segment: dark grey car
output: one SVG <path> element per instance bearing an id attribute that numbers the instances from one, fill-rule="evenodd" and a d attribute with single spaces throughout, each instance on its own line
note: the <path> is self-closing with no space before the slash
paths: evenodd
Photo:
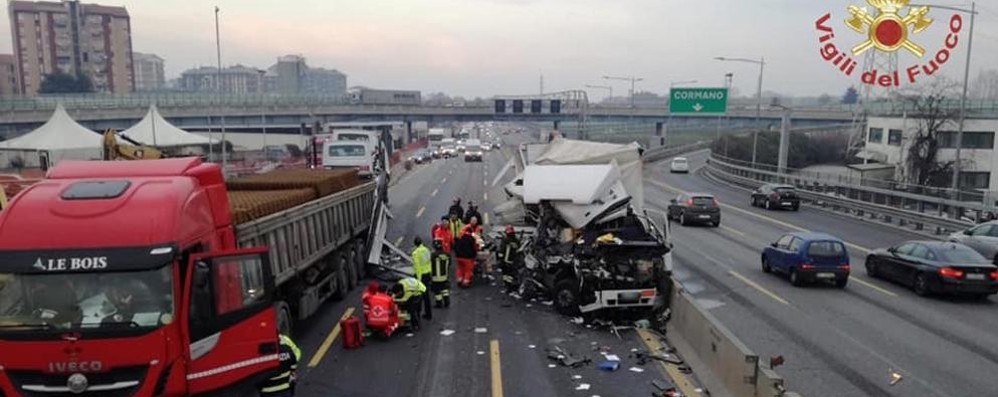
<path id="1" fill-rule="evenodd" d="M 716 199 L 713 195 L 705 193 L 682 193 L 675 198 L 671 199 L 668 209 L 668 218 L 671 220 L 678 220 L 683 226 L 695 223 L 706 224 L 716 227 L 720 225 L 720 208 Z"/>

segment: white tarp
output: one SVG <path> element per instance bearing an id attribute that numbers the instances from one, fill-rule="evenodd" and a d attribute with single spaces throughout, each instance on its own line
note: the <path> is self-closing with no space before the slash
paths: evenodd
<path id="1" fill-rule="evenodd" d="M 644 198 L 643 189 L 643 166 L 640 156 L 640 146 L 636 143 L 626 144 L 615 144 L 583 141 L 558 138 L 546 145 L 546 150 L 534 160 L 532 164 L 543 165 L 569 164 L 580 165 L 609 164 L 615 161 L 619 170 L 624 187 L 632 198 L 631 204 L 639 214 L 643 211 Z"/>
<path id="2" fill-rule="evenodd" d="M 602 165 L 531 165 L 526 168 L 523 177 L 523 201 L 527 204 L 538 204 L 542 201 L 565 201 L 581 205 L 590 204 L 604 194 L 612 185 L 620 180 L 621 176 L 619 171 L 615 164 L 604 164 Z"/>
<path id="3" fill-rule="evenodd" d="M 102 136 L 74 121 L 68 114 L 62 105 L 58 104 L 50 119 L 40 127 L 26 134 L 0 143 L 0 167 L 6 167 L 14 157 L 21 157 L 25 162 L 25 167 L 38 167 L 38 157 L 40 152 L 45 152 L 51 165 L 64 159 L 85 160 L 100 159 L 102 155 Z"/>
<path id="4" fill-rule="evenodd" d="M 124 136 L 143 145 L 159 147 L 188 146 L 207 144 L 210 142 L 209 138 L 185 131 L 171 124 L 162 117 L 155 105 L 152 105 L 143 119 L 136 124 L 126 130 L 119 133 Z"/>

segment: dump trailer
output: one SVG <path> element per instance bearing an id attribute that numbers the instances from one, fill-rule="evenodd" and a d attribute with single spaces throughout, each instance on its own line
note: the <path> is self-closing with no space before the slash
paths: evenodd
<path id="1" fill-rule="evenodd" d="M 253 395 L 256 383 L 278 365 L 278 331 L 291 334 L 294 320 L 310 317 L 327 298 L 339 298 L 356 285 L 367 259 L 366 241 L 384 228 L 381 196 L 376 181 L 360 181 L 351 172 L 312 170 L 280 171 L 225 183 L 220 167 L 193 157 L 129 162 L 60 162 L 45 178 L 19 193 L 0 214 L 0 352 L 0 396 L 136 396 Z"/>
<path id="2" fill-rule="evenodd" d="M 666 307 L 671 288 L 672 247 L 665 215 L 644 209 L 641 150 L 637 144 L 623 145 L 577 141 L 558 138 L 549 144 L 523 145 L 507 167 L 516 169 L 516 178 L 504 187 L 510 201 L 496 207 L 499 224 L 513 224 L 528 239 L 524 256 L 524 274 L 521 289 L 535 284 L 548 294 L 560 312 L 571 314 L 621 309 L 647 310 Z"/>

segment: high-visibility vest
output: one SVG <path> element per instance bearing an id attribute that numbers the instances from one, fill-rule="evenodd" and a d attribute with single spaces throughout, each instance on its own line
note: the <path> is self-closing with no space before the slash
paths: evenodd
<path id="1" fill-rule="evenodd" d="M 449 222 L 451 234 L 455 240 L 459 238 L 463 229 L 464 225 L 460 218 Z"/>
<path id="2" fill-rule="evenodd" d="M 431 269 L 431 255 L 429 250 L 426 246 L 421 244 L 412 251 L 412 256 L 414 271 L 416 278 L 420 278 L 424 275 L 430 273 Z"/>
<path id="3" fill-rule="evenodd" d="M 438 252 L 433 258 L 432 275 L 432 282 L 444 282 L 448 281 L 449 265 L 450 256 L 442 252 Z"/>
<path id="4" fill-rule="evenodd" d="M 425 293 L 427 289 L 425 285 L 420 280 L 410 277 L 406 277 L 398 281 L 403 287 L 403 296 L 400 298 L 396 298 L 396 302 L 405 302 L 415 295 L 421 295 Z"/>
<path id="5" fill-rule="evenodd" d="M 297 369 L 297 365 L 301 358 L 301 351 L 295 343 L 288 336 L 280 334 L 279 357 L 280 365 L 275 375 L 265 381 L 260 389 L 260 393 L 265 395 L 278 393 L 290 389 L 292 385 L 292 373 Z"/>

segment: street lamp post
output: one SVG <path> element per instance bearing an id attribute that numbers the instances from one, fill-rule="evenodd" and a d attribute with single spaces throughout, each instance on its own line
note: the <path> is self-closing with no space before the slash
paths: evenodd
<path id="1" fill-rule="evenodd" d="M 967 9 L 963 8 L 950 6 L 929 4 L 910 4 L 911 7 L 920 7 L 924 6 L 966 13 L 970 14 L 969 36 L 968 37 L 965 70 L 963 82 L 957 133 L 955 142 L 956 148 L 956 153 L 952 176 L 951 188 L 954 190 L 959 190 L 959 177 L 960 177 L 962 141 L 965 126 L 966 112 L 966 108 L 968 96 L 968 88 L 974 30 L 975 17 L 978 12 L 976 10 L 976 2 L 971 2 L 971 8 Z"/>
<path id="2" fill-rule="evenodd" d="M 765 62 L 764 57 L 757 60 L 742 58 L 715 57 L 715 59 L 721 61 L 750 63 L 759 65 L 759 73 L 757 89 L 757 105 L 755 123 L 755 128 L 753 131 L 753 138 L 752 161 L 753 167 L 757 160 L 757 152 L 758 130 L 761 118 L 762 96 L 763 79 Z"/>
<path id="3" fill-rule="evenodd" d="M 631 86 L 630 89 L 630 107 L 633 108 L 635 107 L 634 99 L 635 89 L 635 83 L 639 81 L 643 81 L 643 78 L 637 77 L 623 77 L 603 76 L 603 79 L 610 80 L 629 81 Z"/>
<path id="4" fill-rule="evenodd" d="M 219 101 L 219 109 L 222 109 L 222 69 L 220 43 L 219 14 L 220 9 L 216 5 L 214 9 L 215 13 L 216 41 L 217 59 L 218 70 L 216 87 Z M 222 169 L 223 177 L 226 175 L 227 158 L 225 120 L 224 111 L 220 112 L 221 142 Z"/>

